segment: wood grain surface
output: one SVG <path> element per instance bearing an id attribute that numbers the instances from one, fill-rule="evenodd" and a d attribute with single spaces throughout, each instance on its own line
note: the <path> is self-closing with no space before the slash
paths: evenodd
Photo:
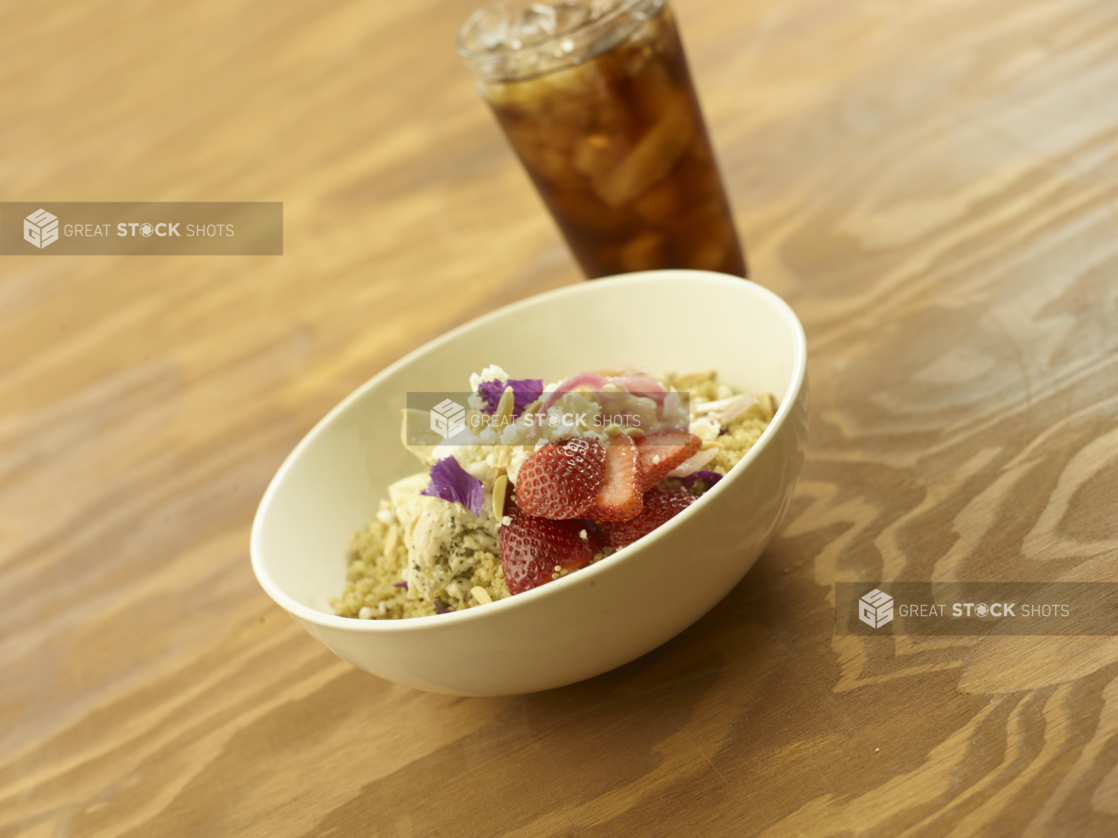
<path id="1" fill-rule="evenodd" d="M 250 520 L 269 478 L 302 435 L 347 392 L 413 347 L 496 306 L 581 279 L 555 229 L 452 51 L 453 35 L 474 1 L 169 3 L 55 0 L 0 5 L 0 197 L 7 201 L 283 200 L 286 254 L 281 257 L 0 257 L 0 836 L 790 836 L 1109 836 L 1118 834 L 1118 638 L 835 638 L 833 582 L 888 579 L 1114 580 L 1118 565 L 1118 7 L 1106 0 L 677 0 L 676 8 L 755 279 L 791 302 L 808 332 L 813 416 L 807 463 L 784 531 L 734 593 L 683 635 L 628 666 L 572 687 L 514 698 L 460 699 L 414 692 L 356 671 L 307 636 L 258 589 L 247 560 Z"/>

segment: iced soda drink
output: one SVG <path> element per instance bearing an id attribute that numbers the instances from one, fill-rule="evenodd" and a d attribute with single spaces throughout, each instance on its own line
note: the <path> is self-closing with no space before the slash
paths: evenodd
<path id="1" fill-rule="evenodd" d="M 473 14 L 459 33 L 458 49 L 588 278 L 617 273 L 662 268 L 702 269 L 746 276 L 745 262 L 671 9 L 661 0 L 589 0 L 585 3 L 560 2 L 554 5 L 500 3 Z"/>

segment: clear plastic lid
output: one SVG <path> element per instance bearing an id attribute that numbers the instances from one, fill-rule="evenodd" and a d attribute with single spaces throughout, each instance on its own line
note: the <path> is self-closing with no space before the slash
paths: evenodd
<path id="1" fill-rule="evenodd" d="M 471 15 L 459 31 L 456 48 L 477 78 L 486 81 L 510 81 L 526 79 L 587 61 L 627 40 L 646 21 L 659 15 L 665 0 L 587 0 L 580 2 L 565 0 L 551 4 L 529 3 L 522 0 L 505 0 L 488 5 Z"/>

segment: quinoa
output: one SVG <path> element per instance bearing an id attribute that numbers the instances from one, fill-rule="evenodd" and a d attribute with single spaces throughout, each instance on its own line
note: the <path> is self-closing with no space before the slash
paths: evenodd
<path id="1" fill-rule="evenodd" d="M 714 459 L 703 468 L 724 475 L 738 463 L 758 440 L 773 418 L 775 411 L 775 405 L 770 396 L 764 395 L 755 404 L 735 419 L 725 431 L 714 443 L 720 450 Z M 668 384 L 677 390 L 689 393 L 690 398 L 711 401 L 728 398 L 740 392 L 719 381 L 715 369 L 679 375 L 669 373 L 666 377 Z"/>
<path id="2" fill-rule="evenodd" d="M 719 473 L 725 474 L 740 461 L 758 440 L 771 421 L 772 415 L 763 402 L 759 402 L 734 420 L 730 425 L 728 432 L 719 437 L 716 444 L 721 450 L 705 468 Z"/>

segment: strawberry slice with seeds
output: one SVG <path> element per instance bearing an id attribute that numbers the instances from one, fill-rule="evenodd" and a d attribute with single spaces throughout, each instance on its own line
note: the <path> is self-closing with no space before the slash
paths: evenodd
<path id="1" fill-rule="evenodd" d="M 663 478 L 672 470 L 694 455 L 701 447 L 703 440 L 687 431 L 665 431 L 636 437 L 635 443 L 640 453 L 640 458 L 644 479 L 642 491 L 646 492 Z"/>
<path id="2" fill-rule="evenodd" d="M 643 475 L 638 448 L 627 435 L 619 435 L 612 438 L 606 450 L 607 455 L 603 482 L 592 504 L 584 515 L 594 522 L 614 522 L 630 520 L 639 514 L 642 507 Z"/>
<path id="3" fill-rule="evenodd" d="M 655 489 L 644 494 L 643 507 L 639 515 L 628 521 L 615 523 L 603 524 L 600 529 L 601 537 L 605 544 L 620 549 L 636 541 L 656 529 L 692 504 L 697 498 L 685 490 L 679 489 L 669 490 Z"/>
<path id="4" fill-rule="evenodd" d="M 518 594 L 552 581 L 567 572 L 586 566 L 600 549 L 600 545 L 591 527 L 583 520 L 569 520 L 557 521 L 525 514 L 510 500 L 505 510 L 511 521 L 499 529 L 499 552 L 506 583 L 511 594 Z"/>
<path id="5" fill-rule="evenodd" d="M 537 450 L 521 465 L 516 484 L 516 498 L 520 510 L 530 515 L 555 520 L 564 520 L 582 517 L 595 500 L 604 479 L 606 464 L 606 448 L 595 439 L 575 437 L 561 442 L 550 442 Z"/>

